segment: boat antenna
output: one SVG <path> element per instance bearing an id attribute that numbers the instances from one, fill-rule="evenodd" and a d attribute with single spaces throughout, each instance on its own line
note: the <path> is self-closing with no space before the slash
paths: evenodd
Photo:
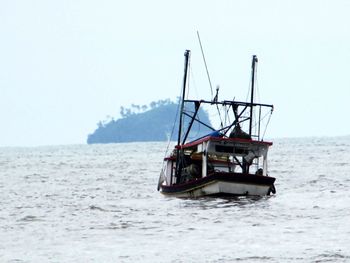
<path id="1" fill-rule="evenodd" d="M 249 133 L 249 136 L 252 136 L 252 130 L 253 116 L 253 112 L 254 94 L 254 90 L 255 78 L 256 64 L 258 61 L 257 56 L 255 55 L 253 55 L 252 62 L 252 69 L 251 90 L 250 113 Z"/>
<path id="2" fill-rule="evenodd" d="M 202 56 L 205 66 L 208 79 L 210 85 L 211 93 L 211 100 L 213 97 L 213 90 L 211 81 L 210 77 L 209 72 L 206 61 L 203 49 L 201 42 L 200 35 L 199 36 L 199 31 L 197 31 L 197 35 L 201 50 Z"/>
<path id="3" fill-rule="evenodd" d="M 180 174 L 181 166 L 180 155 L 181 145 L 180 147 L 182 128 L 182 121 L 183 117 L 184 103 L 186 91 L 187 78 L 190 54 L 190 50 L 186 50 L 184 55 L 185 57 L 184 73 L 183 82 L 182 96 L 181 100 L 180 117 L 179 122 L 178 139 L 177 143 L 176 162 L 176 172 L 175 170 L 176 182 L 179 183 L 180 181 Z"/>
<path id="4" fill-rule="evenodd" d="M 216 90 L 216 94 L 212 101 L 215 102 L 219 101 L 218 100 L 219 86 L 220 85 L 217 85 Z"/>

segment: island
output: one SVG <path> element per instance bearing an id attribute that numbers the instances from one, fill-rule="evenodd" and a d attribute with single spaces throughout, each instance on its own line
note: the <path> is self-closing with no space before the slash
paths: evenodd
<path id="1" fill-rule="evenodd" d="M 132 104 L 130 108 L 122 107 L 120 109 L 121 118 L 114 120 L 112 117 L 105 121 L 101 121 L 97 124 L 97 128 L 93 133 L 88 135 L 87 142 L 89 144 L 97 144 L 131 142 L 164 141 L 171 140 L 176 141 L 178 134 L 178 110 L 179 112 L 178 104 L 168 99 L 164 100 L 154 101 L 147 105 L 138 105 Z M 197 115 L 197 119 L 211 126 L 208 113 L 202 109 L 200 109 Z M 209 128 L 203 128 L 203 126 L 194 124 L 198 127 L 193 135 L 194 137 L 203 136 L 212 132 Z M 188 109 L 190 113 L 194 109 Z M 183 123 L 187 123 L 186 119 Z M 188 136 L 191 137 L 192 133 Z"/>

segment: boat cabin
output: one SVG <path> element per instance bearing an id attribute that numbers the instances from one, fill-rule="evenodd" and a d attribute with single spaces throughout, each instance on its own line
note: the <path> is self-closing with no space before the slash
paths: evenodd
<path id="1" fill-rule="evenodd" d="M 182 152 L 180 162 L 182 169 L 176 179 L 176 153 L 175 151 L 168 157 L 164 159 L 166 166 L 165 173 L 166 185 L 172 185 L 178 183 L 182 183 L 196 179 L 202 178 L 215 173 L 233 173 L 247 174 L 252 173 L 258 175 L 267 176 L 267 157 L 268 149 L 272 144 L 271 142 L 257 141 L 246 139 L 207 136 L 199 140 L 191 142 L 176 148 Z"/>

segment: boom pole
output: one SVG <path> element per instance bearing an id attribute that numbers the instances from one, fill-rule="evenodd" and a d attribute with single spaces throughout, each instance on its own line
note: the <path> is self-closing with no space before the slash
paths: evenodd
<path id="1" fill-rule="evenodd" d="M 250 109 L 250 117 L 249 132 L 249 136 L 252 136 L 252 132 L 253 114 L 254 96 L 254 92 L 255 78 L 255 72 L 256 64 L 258 61 L 257 56 L 255 55 L 253 55 L 252 62 L 252 68 L 251 91 Z"/>
<path id="2" fill-rule="evenodd" d="M 179 124 L 178 139 L 177 144 L 176 163 L 176 169 L 175 173 L 176 179 L 176 183 L 180 183 L 180 176 L 181 172 L 179 171 L 182 169 L 182 165 L 180 159 L 180 151 L 182 151 L 180 145 L 181 141 L 182 125 L 183 117 L 184 103 L 186 90 L 187 78 L 189 62 L 190 54 L 190 50 L 186 50 L 184 55 L 185 57 L 184 73 L 183 84 L 180 113 Z"/>

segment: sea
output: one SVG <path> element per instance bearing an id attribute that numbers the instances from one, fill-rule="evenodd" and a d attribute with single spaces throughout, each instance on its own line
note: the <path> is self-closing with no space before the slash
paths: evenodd
<path id="1" fill-rule="evenodd" d="M 163 142 L 122 143 L 118 144 L 27 147 L 0 147 L 0 262 L 150 262 L 350 262 L 350 137 L 329 137 L 325 138 L 297 138 L 275 139 L 269 155 L 269 175 L 276 178 L 276 195 L 260 197 L 178 199 L 164 196 L 157 191 L 157 184 L 167 143 Z"/>

